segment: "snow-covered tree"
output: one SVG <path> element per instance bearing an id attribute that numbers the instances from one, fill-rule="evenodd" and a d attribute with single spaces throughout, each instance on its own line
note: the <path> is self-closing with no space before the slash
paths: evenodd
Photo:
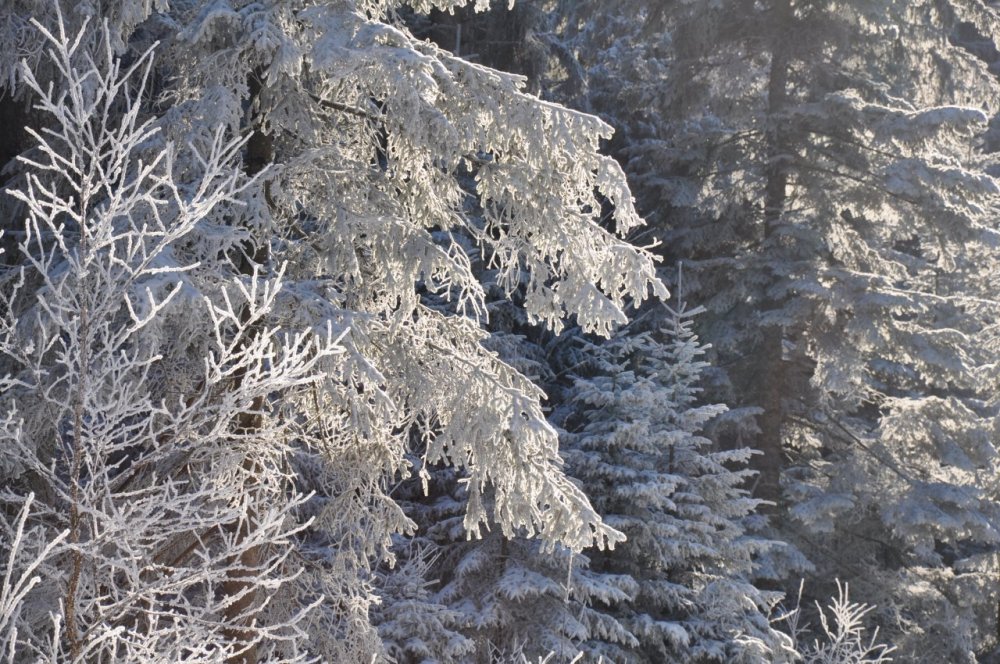
<path id="1" fill-rule="evenodd" d="M 995 302 L 997 184 L 984 170 L 981 139 L 997 96 L 997 80 L 987 68 L 989 35 L 995 34 L 996 11 L 978 2 L 819 2 L 796 0 L 651 3 L 610 1 L 598 20 L 578 10 L 569 15 L 584 68 L 589 74 L 592 106 L 623 131 L 617 148 L 669 251 L 689 263 L 689 289 L 709 310 L 701 324 L 731 382 L 730 396 L 737 405 L 758 407 L 759 495 L 777 502 L 774 523 L 817 565 L 820 578 L 847 578 L 906 658 L 924 661 L 967 661 L 992 642 L 997 614 L 990 602 L 961 599 L 995 594 L 996 496 L 995 404 L 991 397 L 992 329 L 998 313 Z"/>
<path id="2" fill-rule="evenodd" d="M 551 655 L 558 661 L 570 661 L 581 651 L 589 638 L 599 634 L 630 640 L 628 633 L 616 622 L 591 608 L 593 602 L 620 599 L 625 596 L 620 586 L 629 582 L 610 583 L 589 573 L 586 567 L 587 559 L 564 548 L 548 550 L 536 541 L 525 538 L 508 539 L 497 533 L 490 533 L 481 541 L 462 543 L 455 541 L 457 518 L 442 518 L 442 529 L 431 529 L 431 534 L 442 538 L 448 534 L 444 529 L 451 525 L 452 538 L 439 567 L 442 585 L 436 597 L 464 618 L 463 632 L 475 645 L 473 657 L 448 661 L 488 664 L 515 661 L 519 655 L 533 660 Z M 455 507 L 461 508 L 465 502 L 455 500 Z M 434 506 L 441 509 L 443 501 Z"/>
<path id="3" fill-rule="evenodd" d="M 892 661 L 893 647 L 880 643 L 877 627 L 872 635 L 866 634 L 864 618 L 874 608 L 850 601 L 848 585 L 836 581 L 837 595 L 830 600 L 825 609 L 817 602 L 815 611 L 819 623 L 817 628 L 813 628 L 802 619 L 804 609 L 801 605 L 803 584 L 801 582 L 796 607 L 779 617 L 778 621 L 786 624 L 802 660 L 806 664 L 882 664 Z"/>
<path id="4" fill-rule="evenodd" d="M 461 633 L 468 623 L 467 616 L 441 603 L 433 588 L 436 584 L 434 564 L 439 554 L 427 538 L 421 538 L 415 542 L 411 539 L 395 548 L 396 560 L 393 568 L 380 571 L 381 581 L 378 589 L 380 606 L 373 611 L 373 618 L 388 655 L 401 664 L 412 662 L 459 662 L 469 660 L 476 650 L 476 642 Z"/>
<path id="5" fill-rule="evenodd" d="M 249 184 L 235 165 L 242 141 L 227 139 L 222 131 L 192 138 L 184 148 L 161 142 L 153 122 L 142 119 L 141 99 L 152 63 L 148 52 L 126 71 L 114 57 L 107 30 L 97 52 L 82 47 L 81 34 L 52 33 L 35 23 L 59 75 L 57 85 L 42 88 L 28 69 L 23 79 L 52 123 L 35 136 L 39 146 L 25 158 L 26 187 L 8 192 L 25 206 L 24 224 L 16 234 L 19 257 L 5 273 L 0 343 L 6 375 L 2 388 L 3 502 L 28 509 L 29 537 L 13 538 L 3 551 L 9 569 L 40 574 L 43 581 L 24 597 L 7 653 L 13 661 L 216 661 L 244 656 L 263 641 L 296 640 L 295 614 L 286 623 L 258 624 L 258 589 L 277 587 L 296 575 L 285 566 L 292 549 L 281 545 L 302 529 L 293 516 L 305 499 L 291 490 L 283 465 L 298 423 L 271 412 L 267 399 L 280 391 L 294 401 L 340 354 L 332 328 L 286 332 L 269 323 L 282 275 L 246 277 L 192 260 L 187 244 L 200 241 Z M 34 505 L 25 499 L 25 488 L 38 495 Z"/>
<path id="6" fill-rule="evenodd" d="M 396 489 L 402 503 L 419 528 L 413 545 L 434 548 L 435 560 L 425 577 L 434 589 L 433 601 L 448 608 L 458 618 L 457 627 L 473 646 L 465 657 L 442 657 L 437 661 L 491 664 L 532 661 L 551 656 L 555 662 L 571 661 L 581 650 L 582 645 L 594 634 L 617 634 L 620 640 L 632 638 L 613 618 L 591 609 L 591 604 L 625 599 L 620 583 L 592 574 L 586 569 L 587 557 L 562 547 L 551 548 L 521 532 L 514 538 L 505 537 L 492 521 L 481 539 L 469 540 L 463 523 L 468 495 L 454 469 L 440 466 L 429 468 L 426 492 L 413 480 Z M 502 359 L 549 390 L 554 377 L 549 352 L 567 344 L 565 335 L 555 337 L 531 326 L 516 305 L 503 299 L 489 269 L 482 273 L 488 286 L 491 336 L 487 343 Z"/>
<path id="7" fill-rule="evenodd" d="M 690 328 L 699 309 L 687 310 L 681 302 L 676 310 L 667 308 L 660 329 L 624 329 L 606 343 L 587 345 L 587 372 L 579 371 L 566 418 L 567 431 L 564 451 L 568 471 L 586 487 L 594 505 L 608 523 L 625 533 L 629 539 L 612 553 L 591 555 L 591 571 L 603 573 L 622 588 L 624 597 L 599 604 L 634 636 L 623 644 L 593 634 L 589 647 L 613 661 L 671 661 L 766 662 L 791 661 L 792 650 L 768 622 L 769 610 L 781 596 L 758 589 L 751 582 L 754 555 L 769 544 L 745 533 L 744 521 L 759 504 L 743 487 L 752 473 L 745 467 L 751 453 L 748 449 L 719 450 L 702 434 L 707 424 L 727 411 L 721 404 L 700 405 L 700 376 L 707 364 L 701 357 L 705 351 Z"/>
<path id="8" fill-rule="evenodd" d="M 595 118 L 541 101 L 521 91 L 522 80 L 462 60 L 410 36 L 391 2 L 180 2 L 77 5 L 74 12 L 38 11 L 35 29 L 54 56 L 24 56 L 22 72 L 3 84 L 42 111 L 31 119 L 36 146 L 14 170 L 4 227 L 16 243 L 6 258 L 2 337 L 4 384 L 3 500 L 15 511 L 35 494 L 26 525 L 2 541 L 15 593 L 35 574 L 42 578 L 3 622 L 12 660 L 29 661 L 368 661 L 386 654 L 368 615 L 378 595 L 375 566 L 392 558 L 393 536 L 413 527 L 389 491 L 410 470 L 410 442 L 420 440 L 420 466 L 454 465 L 465 489 L 461 527 L 474 535 L 487 520 L 506 537 L 525 536 L 575 549 L 619 540 L 560 469 L 557 432 L 546 422 L 539 389 L 485 346 L 483 285 L 469 267 L 466 237 L 481 249 L 506 293 L 523 287 L 526 317 L 558 330 L 569 317 L 588 330 L 605 334 L 625 319 L 624 306 L 666 291 L 654 275 L 652 258 L 594 223 L 607 204 L 622 235 L 640 223 L 619 167 L 595 149 L 610 128 Z M 16 3 L 0 10 L 4 29 L 24 22 L 42 4 Z M 427 599 L 407 578 L 390 581 L 395 598 Z M 414 2 L 416 11 L 462 4 Z M 390 608 L 398 626 L 407 620 L 398 601 Z M 144 46 L 159 39 L 155 63 Z"/>

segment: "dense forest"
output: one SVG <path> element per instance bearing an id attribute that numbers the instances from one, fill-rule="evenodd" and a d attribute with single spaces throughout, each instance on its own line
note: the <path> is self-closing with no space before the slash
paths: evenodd
<path id="1" fill-rule="evenodd" d="M 154 0 L 1 0 L 0 14 L 0 660 L 12 664 L 329 662 L 335 664 L 1000 663 L 1000 4 L 983 0 Z"/>

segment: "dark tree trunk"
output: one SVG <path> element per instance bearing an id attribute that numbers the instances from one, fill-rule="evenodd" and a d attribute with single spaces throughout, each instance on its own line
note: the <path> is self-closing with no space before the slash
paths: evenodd
<path id="1" fill-rule="evenodd" d="M 790 0 L 776 0 L 771 8 L 771 62 L 768 84 L 768 111 L 766 133 L 767 155 L 764 209 L 764 238 L 766 246 L 775 241 L 774 234 L 781 224 L 787 204 L 788 173 L 791 147 L 783 116 L 787 108 L 789 93 L 789 51 L 787 41 L 791 32 L 793 13 Z M 787 331 L 783 326 L 772 326 L 763 329 L 764 339 L 758 358 L 760 368 L 758 379 L 762 384 L 760 405 L 765 410 L 759 419 L 761 432 L 756 447 L 762 454 L 755 459 L 755 466 L 759 473 L 756 496 L 778 504 L 781 495 L 780 478 L 784 462 L 782 438 L 785 416 L 784 399 L 789 383 L 789 363 L 784 360 L 783 347 Z M 783 306 L 783 301 L 768 301 L 767 309 L 777 309 Z M 775 247 L 769 245 L 766 250 L 774 251 Z M 776 274 L 775 279 L 785 278 Z"/>

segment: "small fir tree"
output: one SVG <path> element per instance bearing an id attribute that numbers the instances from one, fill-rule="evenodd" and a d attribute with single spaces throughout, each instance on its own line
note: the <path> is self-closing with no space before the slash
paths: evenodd
<path id="1" fill-rule="evenodd" d="M 586 487 L 596 509 L 629 538 L 612 555 L 592 554 L 590 572 L 611 575 L 620 587 L 624 577 L 633 591 L 627 600 L 604 601 L 597 606 L 627 628 L 637 641 L 620 643 L 593 637 L 587 646 L 614 661 L 666 661 L 771 662 L 791 660 L 789 644 L 769 625 L 768 614 L 779 596 L 753 586 L 753 558 L 766 543 L 747 534 L 743 523 L 759 504 L 745 488 L 753 473 L 745 467 L 752 452 L 748 449 L 718 450 L 702 433 L 708 423 L 727 410 L 722 404 L 699 405 L 700 377 L 707 364 L 701 357 L 706 351 L 692 331 L 692 318 L 702 310 L 667 307 L 664 327 L 649 331 L 624 330 L 605 343 L 587 343 L 588 373 L 578 373 L 567 416 L 563 449 L 568 471 Z"/>

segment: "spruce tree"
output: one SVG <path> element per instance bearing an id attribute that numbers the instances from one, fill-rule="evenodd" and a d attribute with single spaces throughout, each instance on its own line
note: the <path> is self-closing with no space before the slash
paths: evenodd
<path id="1" fill-rule="evenodd" d="M 701 325 L 726 373 L 735 404 L 759 408 L 757 495 L 775 502 L 771 522 L 812 560 L 819 578 L 850 580 L 855 595 L 878 607 L 872 614 L 905 657 L 918 661 L 968 661 L 993 644 L 997 613 L 990 602 L 961 599 L 994 593 L 995 577 L 988 561 L 997 544 L 995 425 L 997 411 L 990 395 L 991 329 L 998 314 L 990 285 L 996 266 L 994 215 L 998 191 L 981 148 L 998 85 L 981 44 L 996 24 L 996 11 L 973 1 L 832 3 L 788 0 L 733 2 L 609 3 L 604 20 L 572 15 L 584 68 L 593 75 L 592 105 L 624 133 L 616 147 L 669 252 L 690 262 L 688 288 L 708 309 Z"/>
<path id="2" fill-rule="evenodd" d="M 568 471 L 586 487 L 596 509 L 629 539 L 611 554 L 593 553 L 590 571 L 608 576 L 631 590 L 628 599 L 602 603 L 603 609 L 633 634 L 635 642 L 618 644 L 594 637 L 590 648 L 614 661 L 671 661 L 766 662 L 791 661 L 792 650 L 767 621 L 772 607 L 781 595 L 762 591 L 752 584 L 754 554 L 769 545 L 745 531 L 745 521 L 760 503 L 743 488 L 752 473 L 745 466 L 752 452 L 747 448 L 719 450 L 703 434 L 708 424 L 727 410 L 722 404 L 699 404 L 705 350 L 692 331 L 693 318 L 701 309 L 687 310 L 682 302 L 676 310 L 667 308 L 658 329 L 623 329 L 608 342 L 587 344 L 587 372 L 578 372 L 567 413 L 564 452 Z"/>

